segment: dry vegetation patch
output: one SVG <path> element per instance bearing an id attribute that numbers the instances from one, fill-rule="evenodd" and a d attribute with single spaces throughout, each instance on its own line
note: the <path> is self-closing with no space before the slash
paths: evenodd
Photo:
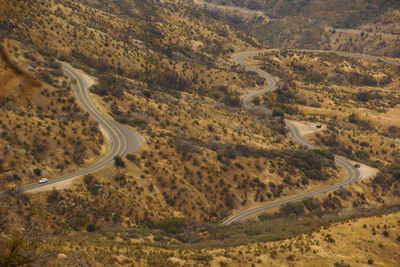
<path id="1" fill-rule="evenodd" d="M 68 79 L 64 77 L 60 64 L 52 59 L 40 55 L 20 43 L 7 39 L 3 44 L 0 79 L 4 86 L 0 92 L 2 113 L 0 141 L 3 145 L 0 168 L 2 178 L 2 186 L 5 188 L 25 183 L 35 182 L 43 176 L 59 175 L 79 166 L 83 166 L 92 160 L 100 156 L 102 137 L 97 125 L 79 106 L 76 101 Z M 79 137 L 75 133 L 80 133 Z"/>

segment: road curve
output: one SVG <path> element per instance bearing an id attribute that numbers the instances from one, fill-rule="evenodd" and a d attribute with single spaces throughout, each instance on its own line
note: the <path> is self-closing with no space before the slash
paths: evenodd
<path id="1" fill-rule="evenodd" d="M 223 225 L 227 225 L 240 222 L 247 218 L 259 213 L 275 207 L 278 207 L 289 202 L 297 201 L 331 191 L 350 184 L 360 179 L 361 177 L 359 170 L 355 168 L 352 162 L 345 158 L 337 155 L 335 155 L 335 162 L 344 168 L 347 173 L 347 177 L 339 183 L 315 190 L 299 195 L 285 199 L 266 204 L 240 212 L 224 220 L 221 224 Z M 242 105 L 247 109 L 252 109 L 251 101 L 256 97 L 275 90 L 278 88 L 278 79 L 266 72 L 255 68 L 247 64 L 242 61 L 244 58 L 261 54 L 264 55 L 273 54 L 279 52 L 279 49 L 269 49 L 267 50 L 262 50 L 239 53 L 232 56 L 233 62 L 242 66 L 246 69 L 257 73 L 268 81 L 268 86 L 262 89 L 253 91 L 241 98 Z M 344 57 L 360 58 L 374 61 L 378 61 L 396 66 L 400 66 L 400 62 L 383 59 L 379 57 L 361 54 L 342 52 L 319 50 L 306 50 L 288 50 L 295 52 L 303 52 L 316 53 L 333 54 Z M 306 140 L 304 139 L 299 130 L 294 124 L 287 120 L 285 120 L 286 126 L 289 130 L 290 137 L 297 143 L 309 149 L 316 149 L 317 147 L 311 144 Z"/>
<path id="2" fill-rule="evenodd" d="M 24 192 L 28 192 L 39 187 L 46 185 L 53 184 L 66 180 L 76 178 L 80 176 L 92 173 L 101 169 L 113 162 L 115 156 L 122 156 L 137 150 L 142 144 L 142 138 L 136 133 L 114 121 L 108 119 L 95 107 L 88 94 L 88 88 L 83 77 L 72 68 L 65 64 L 62 64 L 63 71 L 69 78 L 77 80 L 72 86 L 75 92 L 77 99 L 83 108 L 95 119 L 108 135 L 111 142 L 111 147 L 106 155 L 93 164 L 87 167 L 72 173 L 55 178 L 49 179 L 47 183 L 43 184 L 34 183 L 22 186 L 16 189 Z"/>

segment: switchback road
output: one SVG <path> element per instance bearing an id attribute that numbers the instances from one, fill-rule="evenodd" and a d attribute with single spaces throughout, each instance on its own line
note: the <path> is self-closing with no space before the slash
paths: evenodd
<path id="1" fill-rule="evenodd" d="M 347 176 L 344 180 L 337 184 L 331 185 L 289 198 L 258 206 L 238 213 L 226 219 L 222 223 L 222 225 L 227 225 L 240 222 L 245 219 L 272 208 L 280 206 L 287 203 L 301 200 L 308 197 L 311 197 L 331 191 L 350 184 L 360 179 L 361 177 L 359 170 L 355 168 L 352 162 L 345 158 L 337 155 L 335 155 L 335 162 L 344 168 L 347 172 Z M 258 73 L 261 77 L 265 78 L 268 83 L 268 87 L 250 92 L 241 98 L 242 105 L 247 109 L 252 109 L 251 101 L 256 97 L 275 90 L 278 88 L 278 79 L 263 70 L 257 69 L 243 62 L 243 59 L 252 56 L 278 53 L 281 50 L 275 49 L 271 49 L 267 50 L 244 52 L 232 56 L 232 60 L 236 64 L 242 65 L 246 69 Z M 367 55 L 351 53 L 331 51 L 313 50 L 290 50 L 288 51 L 300 52 L 333 54 L 344 57 L 360 58 L 374 61 L 378 61 L 396 66 L 400 66 L 400 62 L 383 59 L 379 57 Z M 296 125 L 286 120 L 285 121 L 286 126 L 289 130 L 289 133 L 292 139 L 297 143 L 309 149 L 316 149 L 317 147 L 311 144 L 306 140 L 304 139 Z"/>
<path id="2" fill-rule="evenodd" d="M 66 75 L 70 78 L 76 80 L 76 83 L 71 84 L 75 92 L 77 99 L 83 108 L 95 119 L 108 135 L 112 145 L 106 155 L 93 164 L 87 167 L 72 173 L 55 178 L 49 179 L 47 183 L 44 184 L 34 183 L 22 186 L 16 189 L 26 192 L 28 192 L 39 187 L 51 184 L 55 184 L 62 181 L 79 177 L 83 175 L 89 174 L 99 170 L 105 167 L 114 161 L 114 156 L 122 156 L 137 150 L 142 145 L 142 138 L 137 134 L 126 127 L 114 121 L 110 120 L 100 113 L 91 100 L 88 93 L 88 88 L 83 77 L 77 71 L 65 64 L 61 64 Z"/>

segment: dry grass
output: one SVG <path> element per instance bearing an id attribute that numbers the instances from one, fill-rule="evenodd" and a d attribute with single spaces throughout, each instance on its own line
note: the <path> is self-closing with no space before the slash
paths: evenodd
<path id="1" fill-rule="evenodd" d="M 399 263 L 399 239 L 400 231 L 399 227 L 400 213 L 397 213 L 340 221 L 327 226 L 323 226 L 312 232 L 297 235 L 291 238 L 282 241 L 260 242 L 237 246 L 224 246 L 220 248 L 207 248 L 207 242 L 203 242 L 202 247 L 197 249 L 184 246 L 178 249 L 170 246 L 169 242 L 173 243 L 177 241 L 168 238 L 164 246 L 156 247 L 149 244 L 154 242 L 155 236 L 138 232 L 122 233 L 118 231 L 105 231 L 100 233 L 69 236 L 52 241 L 49 245 L 50 248 L 59 250 L 60 254 L 54 262 L 64 262 L 69 260 L 74 264 L 83 258 L 92 264 L 102 264 L 107 263 L 117 265 L 132 264 L 136 266 L 152 266 L 161 264 L 167 266 L 174 264 L 180 266 L 197 264 L 201 266 L 220 266 L 225 264 L 231 266 L 241 266 L 246 265 L 263 266 L 267 265 L 274 266 L 318 266 L 325 264 L 343 263 L 352 266 L 364 266 L 370 263 L 386 266 L 394 266 Z M 283 226 L 291 227 L 283 222 Z"/>
<path id="2" fill-rule="evenodd" d="M 4 187 L 14 186 L 23 183 L 36 182 L 40 176 L 48 176 L 59 175 L 79 166 L 83 166 L 99 156 L 101 149 L 100 141 L 101 136 L 95 122 L 91 119 L 82 120 L 86 115 L 76 104 L 72 90 L 68 86 L 69 81 L 59 74 L 61 71 L 56 64 L 41 56 L 30 49 L 10 39 L 3 43 L 5 56 L 1 62 L 0 81 L 5 87 L 1 92 L 2 121 L 0 126 L 2 133 L 0 140 L 5 149 L 1 151 L 2 159 L 0 166 Z M 33 169 L 41 169 L 42 175 L 34 174 Z M 85 148 L 78 151 L 77 146 L 78 142 Z M 71 137 L 78 132 L 83 134 L 80 136 Z M 43 77 L 54 85 L 47 84 Z"/>
<path id="3" fill-rule="evenodd" d="M 283 81 L 292 79 L 289 86 L 293 94 L 292 102 L 298 109 L 297 114 L 292 114 L 293 118 L 307 118 L 311 121 L 318 122 L 325 122 L 328 126 L 328 130 L 319 134 L 313 140 L 320 144 L 324 144 L 324 140 L 334 133 L 339 143 L 352 149 L 352 151 L 365 150 L 370 154 L 369 162 L 378 160 L 384 163 L 394 162 L 398 155 L 399 151 L 394 138 L 389 135 L 389 126 L 400 126 L 396 116 L 399 108 L 398 86 L 400 82 L 398 78 L 398 69 L 381 63 L 362 60 L 358 60 L 337 57 L 330 55 L 306 54 L 289 53 L 284 56 L 271 57 L 267 62 L 260 67 L 268 68 L 278 76 L 282 73 Z M 362 78 L 350 78 L 355 73 L 369 76 L 376 85 L 358 84 Z M 271 103 L 267 95 L 264 100 L 269 104 Z M 354 118 L 353 122 L 349 122 L 352 113 Z"/>

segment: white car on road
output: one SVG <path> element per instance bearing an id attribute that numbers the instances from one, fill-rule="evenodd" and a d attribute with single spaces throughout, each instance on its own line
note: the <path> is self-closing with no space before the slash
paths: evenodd
<path id="1" fill-rule="evenodd" d="M 45 183 L 49 180 L 46 178 L 42 178 L 39 182 L 39 184 Z"/>

